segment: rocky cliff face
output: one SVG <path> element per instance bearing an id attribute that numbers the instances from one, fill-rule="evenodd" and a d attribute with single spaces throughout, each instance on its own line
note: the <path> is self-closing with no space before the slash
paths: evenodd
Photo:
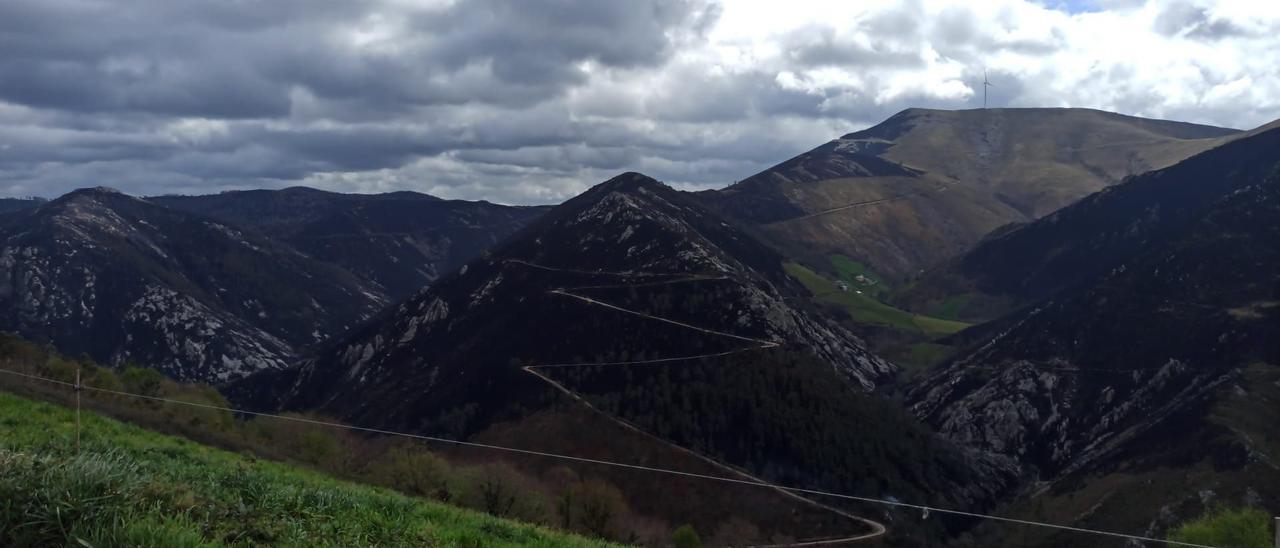
<path id="1" fill-rule="evenodd" d="M 1280 167 L 1274 154 L 1249 154 L 1271 149 L 1279 135 L 1260 134 L 1096 196 L 1040 222 L 1057 223 L 1095 218 L 1095 209 L 1113 215 L 1130 208 L 1128 233 L 1143 241 L 1101 274 L 988 327 L 967 352 L 912 390 L 913 411 L 954 441 L 1005 455 L 1047 479 L 1108 465 L 1117 453 L 1137 451 L 1131 444 L 1144 435 L 1178 424 L 1185 434 L 1206 425 L 1206 410 L 1227 384 L 1238 382 L 1243 369 L 1257 363 L 1280 364 L 1274 337 L 1280 332 L 1280 222 Z M 1057 226 L 1051 231 L 1032 225 L 1027 234 L 1062 234 L 1063 241 L 1043 240 L 1038 245 L 1045 249 L 1063 249 L 1080 242 L 1075 235 L 1106 228 L 1095 226 Z M 1190 213 L 1159 205 L 1182 195 L 1181 184 L 1199 192 L 1231 186 Z M 1233 167 L 1214 175 L 1205 171 L 1212 165 Z M 1215 162 L 1223 156 L 1242 160 L 1234 163 Z M 1176 440 L 1160 437 L 1161 445 L 1177 445 Z"/>
<path id="2" fill-rule="evenodd" d="M 523 365 L 639 361 L 707 354 L 733 353 L 778 344 L 819 355 L 857 385 L 872 386 L 894 367 L 864 350 L 859 340 L 842 328 L 789 305 L 786 297 L 797 288 L 782 270 L 780 256 L 669 188 L 639 174 L 627 174 L 602 184 L 552 211 L 524 231 L 341 342 L 299 370 L 282 400 L 287 408 L 316 408 L 374 424 L 469 429 L 511 403 L 545 397 L 547 385 L 519 368 Z"/>
<path id="3" fill-rule="evenodd" d="M 298 349 L 320 341 L 373 315 L 387 298 L 345 272 L 213 220 L 178 212 L 103 187 L 74 192 L 50 203 L 6 217 L 0 232 L 0 305 L 4 312 L 1 327 L 30 338 L 47 340 L 69 353 L 83 352 L 109 364 L 133 362 L 162 371 L 175 378 L 215 383 L 233 380 L 263 369 L 282 368 L 297 356 Z"/>

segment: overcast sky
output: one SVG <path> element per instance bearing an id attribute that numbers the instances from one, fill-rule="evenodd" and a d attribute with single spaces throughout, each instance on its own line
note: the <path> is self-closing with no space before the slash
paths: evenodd
<path id="1" fill-rule="evenodd" d="M 205 193 L 231 189 L 306 185 L 352 193 L 412 189 L 446 197 L 513 203 L 555 203 L 621 171 L 638 170 L 682 188 L 721 187 L 842 134 L 862 129 L 906 107 L 969 108 L 981 105 L 982 70 L 990 71 L 992 106 L 1075 106 L 1242 128 L 1254 127 L 1280 117 L 1280 1 L 1225 2 L 1112 0 L 1030 1 L 670 0 L 475 0 L 454 2 L 423 0 L 0 0 L 0 195 L 54 196 L 76 187 L 108 185 L 136 194 Z"/>

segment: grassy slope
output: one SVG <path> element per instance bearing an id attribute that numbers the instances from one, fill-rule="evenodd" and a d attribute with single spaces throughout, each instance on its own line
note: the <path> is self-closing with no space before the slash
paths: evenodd
<path id="1" fill-rule="evenodd" d="M 271 545 L 347 546 L 361 545 L 502 546 L 604 546 L 600 543 L 441 504 L 407 497 L 388 490 L 334 480 L 320 473 L 206 447 L 187 440 L 154 433 L 88 412 L 83 415 L 83 453 L 74 455 L 74 414 L 69 409 L 0 392 L 0 542 L 8 546 L 64 544 L 83 539 L 91 545 L 178 545 L 182 546 Z"/>
<path id="2" fill-rule="evenodd" d="M 840 291 L 833 283 L 805 267 L 794 263 L 786 264 L 788 274 L 800 281 L 812 293 L 815 300 L 821 303 L 843 307 L 856 322 L 892 327 L 933 337 L 954 333 L 970 326 L 965 323 L 914 314 L 885 304 L 868 295 L 857 293 L 852 286 L 849 292 Z"/>
<path id="3" fill-rule="evenodd" d="M 886 284 L 883 277 L 861 262 L 840 254 L 833 254 L 828 257 L 838 274 L 838 278 L 846 282 L 852 288 L 861 289 L 864 293 L 878 298 L 890 289 Z M 874 285 L 866 286 L 858 283 L 855 278 L 860 275 L 875 281 Z"/>
<path id="4" fill-rule="evenodd" d="M 909 279 L 919 271 L 966 250 L 991 231 L 1010 222 L 1024 222 L 1043 216 L 1133 174 L 1169 165 L 1228 140 L 1223 131 L 1142 120 L 1083 109 L 982 109 L 962 111 L 911 109 L 870 130 L 895 142 L 881 157 L 923 172 L 919 177 L 886 176 L 833 178 L 816 181 L 805 179 L 805 173 L 786 170 L 765 172 L 800 179 L 783 183 L 766 174 L 764 188 L 810 214 L 857 202 L 908 195 L 903 199 L 790 222 L 766 225 L 763 231 L 793 256 L 815 264 L 819 254 L 838 253 L 859 259 L 897 282 Z M 742 194 L 738 202 L 745 207 L 758 203 L 746 188 L 731 187 L 724 195 Z M 810 159 L 823 167 L 839 167 L 842 159 L 823 165 L 824 152 Z"/>

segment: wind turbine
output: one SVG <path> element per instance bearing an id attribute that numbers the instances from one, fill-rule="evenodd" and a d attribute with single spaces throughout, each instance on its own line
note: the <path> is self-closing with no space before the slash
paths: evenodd
<path id="1" fill-rule="evenodd" d="M 987 108 L 987 104 L 988 88 L 994 86 L 989 82 L 986 69 L 984 69 L 984 80 L 983 84 L 984 88 L 984 99 L 983 108 L 985 109 Z"/>

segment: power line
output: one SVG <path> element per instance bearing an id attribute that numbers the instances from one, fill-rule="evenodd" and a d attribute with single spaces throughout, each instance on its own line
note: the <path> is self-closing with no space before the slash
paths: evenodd
<path id="1" fill-rule="evenodd" d="M 599 409 L 583 397 L 549 376 L 536 370 L 540 367 L 581 367 L 591 365 L 629 366 L 640 365 L 660 365 L 676 362 L 726 356 L 742 352 L 761 350 L 779 346 L 783 343 L 749 338 L 700 327 L 638 311 L 628 309 L 591 298 L 572 293 L 561 287 L 548 293 L 575 298 L 588 304 L 602 306 L 618 311 L 704 333 L 751 342 L 758 345 L 716 353 L 663 358 L 648 360 L 632 360 L 616 362 L 599 362 L 595 364 L 572 363 L 552 364 L 544 366 L 526 365 L 523 369 L 593 412 L 628 430 L 701 460 L 715 467 L 749 480 L 766 483 L 761 479 L 700 454 L 692 450 L 662 439 L 619 417 L 614 416 Z M 814 546 L 828 544 L 842 544 L 870 539 L 886 534 L 888 530 L 883 524 L 810 499 L 793 492 L 774 487 L 770 488 L 783 495 L 871 527 L 871 532 L 854 536 L 806 542 L 797 546 Z M 702 280 L 728 279 L 722 276 L 670 274 L 671 279 L 646 283 L 615 286 L 633 288 L 642 286 L 671 284 Z M 554 271 L 564 270 L 517 260 L 513 263 Z M 756 546 L 752 548 L 773 548 L 770 546 Z M 587 287 L 579 287 L 574 290 L 581 290 Z"/>
<path id="2" fill-rule="evenodd" d="M 1197 548 L 1218 548 L 1213 546 L 1078 527 L 921 505 L 897 501 L 858 496 L 813 489 L 777 485 L 764 482 L 723 477 L 648 466 L 473 442 L 382 429 L 348 425 L 334 422 L 239 409 L 221 406 L 132 393 L 80 384 L 80 389 L 102 393 L 167 403 L 329 427 L 484 449 L 634 470 L 774 489 L 915 510 L 926 513 L 935 513 L 982 519 L 1139 541 Z M 77 384 L 1 368 L 0 372 L 25 378 L 74 388 Z"/>

